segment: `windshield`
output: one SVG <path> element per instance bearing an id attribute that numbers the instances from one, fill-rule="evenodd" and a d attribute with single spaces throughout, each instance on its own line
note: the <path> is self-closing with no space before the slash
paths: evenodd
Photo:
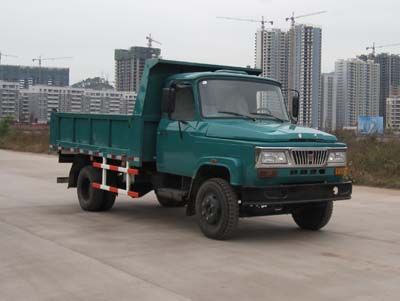
<path id="1" fill-rule="evenodd" d="M 289 121 L 287 112 L 282 95 L 280 87 L 271 84 L 253 81 L 237 80 L 226 80 L 212 79 L 210 80 L 203 80 L 199 83 L 199 87 L 202 109 L 202 113 L 204 117 L 219 118 L 230 118 L 273 119 L 281 121 Z"/>

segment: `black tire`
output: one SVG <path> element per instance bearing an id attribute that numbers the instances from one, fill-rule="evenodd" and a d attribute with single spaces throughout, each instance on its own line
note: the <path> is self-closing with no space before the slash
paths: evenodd
<path id="1" fill-rule="evenodd" d="M 115 199 L 115 194 L 113 193 L 93 188 L 91 183 L 101 183 L 101 172 L 91 166 L 86 166 L 82 168 L 79 174 L 77 182 L 77 192 L 80 206 L 83 210 L 88 211 L 93 211 L 93 212 L 109 210 L 113 206 Z"/>
<path id="2" fill-rule="evenodd" d="M 178 201 L 171 199 L 160 196 L 156 193 L 158 192 L 156 190 L 155 192 L 157 199 L 161 206 L 166 207 L 182 207 L 186 205 L 186 202 L 184 201 Z"/>
<path id="3" fill-rule="evenodd" d="M 199 226 L 201 230 L 206 237 L 219 240 L 223 240 L 231 238 L 234 234 L 238 225 L 239 211 L 238 198 L 235 192 L 231 186 L 226 180 L 218 178 L 213 178 L 204 182 L 201 186 L 196 196 L 196 214 Z"/>
<path id="4" fill-rule="evenodd" d="M 297 225 L 302 229 L 317 231 L 324 227 L 330 220 L 332 215 L 333 209 L 333 201 L 327 201 L 327 202 L 312 204 L 305 205 L 304 207 L 298 209 L 292 213 L 292 216 Z"/>
<path id="5" fill-rule="evenodd" d="M 113 206 L 115 202 L 116 196 L 116 194 L 111 192 L 103 191 L 104 196 L 103 203 L 102 207 L 101 207 L 100 211 L 109 211 Z"/>

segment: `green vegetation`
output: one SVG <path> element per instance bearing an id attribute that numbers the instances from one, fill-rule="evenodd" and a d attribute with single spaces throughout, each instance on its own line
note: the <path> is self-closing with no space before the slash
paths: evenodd
<path id="1" fill-rule="evenodd" d="M 9 134 L 10 130 L 10 126 L 12 119 L 11 117 L 5 117 L 7 118 L 0 119 L 0 140 L 8 134 Z"/>
<path id="2" fill-rule="evenodd" d="M 400 138 L 358 137 L 352 133 L 342 131 L 336 133 L 337 137 L 348 145 L 348 162 L 350 170 L 349 175 L 356 185 L 362 185 L 400 189 Z"/>
<path id="3" fill-rule="evenodd" d="M 113 87 L 108 81 L 103 78 L 99 77 L 95 77 L 93 78 L 88 78 L 72 85 L 72 87 L 77 88 L 83 88 L 97 90 L 106 90 L 113 89 Z"/>

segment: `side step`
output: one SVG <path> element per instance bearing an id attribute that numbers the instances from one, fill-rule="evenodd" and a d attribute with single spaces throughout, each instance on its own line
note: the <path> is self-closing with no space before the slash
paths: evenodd
<path id="1" fill-rule="evenodd" d="M 188 193 L 187 191 L 183 191 L 178 189 L 164 188 L 160 188 L 158 189 L 157 190 L 157 195 L 161 196 L 162 197 L 178 201 L 183 201 L 184 199 L 184 197 L 186 197 Z"/>
<path id="2" fill-rule="evenodd" d="M 57 184 L 66 183 L 70 182 L 69 181 L 69 177 L 57 177 Z"/>
<path id="3" fill-rule="evenodd" d="M 94 167 L 102 170 L 102 183 L 92 183 L 92 187 L 96 189 L 100 189 L 118 194 L 124 194 L 129 196 L 133 198 L 139 198 L 139 193 L 129 190 L 131 181 L 130 182 L 130 177 L 139 174 L 139 170 L 128 167 L 130 163 L 126 162 L 126 167 L 122 167 L 114 165 L 107 164 L 107 158 L 103 157 L 103 163 L 93 162 L 92 165 Z M 123 189 L 111 186 L 106 185 L 107 181 L 107 170 L 124 173 L 126 178 L 126 189 Z"/>

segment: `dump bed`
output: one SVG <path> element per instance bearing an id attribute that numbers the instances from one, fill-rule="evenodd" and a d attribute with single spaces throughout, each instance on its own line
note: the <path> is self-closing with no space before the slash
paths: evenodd
<path id="1" fill-rule="evenodd" d="M 50 125 L 50 147 L 54 150 L 66 152 L 90 154 L 118 158 L 123 157 L 135 166 L 141 166 L 142 163 L 155 160 L 156 150 L 156 134 L 161 112 L 161 105 L 162 89 L 167 78 L 175 74 L 191 72 L 205 72 L 226 69 L 246 72 L 251 75 L 259 75 L 261 70 L 216 65 L 202 64 L 154 59 L 150 59 L 146 63 L 133 114 L 129 115 L 64 113 L 52 113 Z"/>

